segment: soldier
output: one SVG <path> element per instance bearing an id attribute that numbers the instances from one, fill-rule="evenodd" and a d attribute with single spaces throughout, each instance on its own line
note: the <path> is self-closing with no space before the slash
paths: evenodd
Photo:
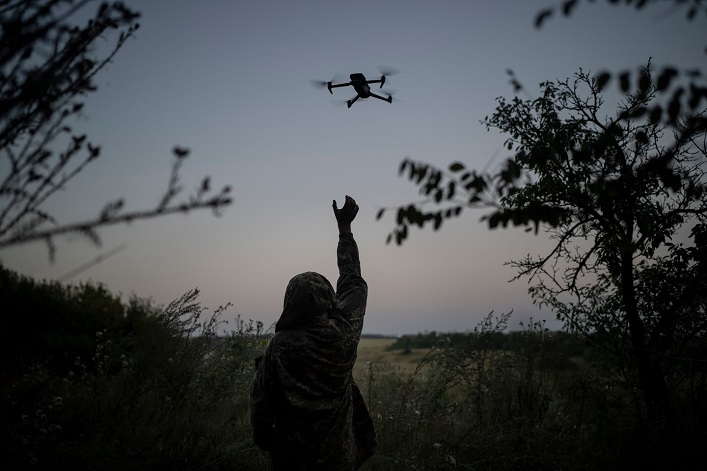
<path id="1" fill-rule="evenodd" d="M 256 360 L 256 371 L 250 395 L 251 417 L 254 441 L 258 447 L 269 452 L 273 470 L 307 470 L 348 471 L 358 469 L 373 453 L 376 446 L 376 437 L 371 418 L 352 374 L 363 324 L 367 297 L 367 285 L 361 275 L 358 248 L 351 232 L 351 224 L 359 209 L 354 199 L 346 195 L 345 205 L 339 210 L 333 201 L 333 208 L 339 230 L 337 261 L 339 272 L 336 292 L 324 276 L 311 272 L 299 274 L 290 280 L 285 293 L 283 312 L 275 327 L 275 334 L 268 344 L 263 355 Z"/>

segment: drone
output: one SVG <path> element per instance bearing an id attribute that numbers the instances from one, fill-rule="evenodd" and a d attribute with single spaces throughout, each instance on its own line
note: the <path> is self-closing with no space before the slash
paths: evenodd
<path id="1" fill-rule="evenodd" d="M 381 90 L 386 80 L 386 75 L 390 75 L 395 72 L 389 72 L 388 74 L 384 73 L 381 75 L 380 79 L 372 80 L 367 80 L 363 73 L 356 73 L 350 74 L 350 82 L 346 83 L 333 84 L 331 81 L 326 82 L 312 81 L 314 85 L 325 86 L 329 90 L 330 94 L 333 94 L 332 89 L 342 87 L 353 86 L 357 94 L 355 97 L 346 101 L 348 109 L 360 98 L 364 99 L 366 98 L 373 97 L 392 104 L 392 94 L 384 91 L 384 93 L 388 95 L 387 98 L 372 92 L 369 84 L 380 83 L 379 87 Z"/>

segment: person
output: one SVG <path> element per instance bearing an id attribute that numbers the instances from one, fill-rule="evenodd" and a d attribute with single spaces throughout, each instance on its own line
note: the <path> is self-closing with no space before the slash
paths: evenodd
<path id="1" fill-rule="evenodd" d="M 374 452 L 377 442 L 372 420 L 352 374 L 365 315 L 368 287 L 361 275 L 358 248 L 351 231 L 351 225 L 359 209 L 354 199 L 347 195 L 343 207 L 339 209 L 334 199 L 333 208 L 339 231 L 337 258 L 339 273 L 336 291 L 324 276 L 313 272 L 302 273 L 292 278 L 286 289 L 282 314 L 275 326 L 275 333 L 262 356 L 256 359 L 256 370 L 250 393 L 250 417 L 255 445 L 269 453 L 273 470 L 346 471 L 358 469 Z"/>

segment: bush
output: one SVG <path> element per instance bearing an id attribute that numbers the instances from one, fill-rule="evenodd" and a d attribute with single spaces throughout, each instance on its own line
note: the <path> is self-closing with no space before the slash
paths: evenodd
<path id="1" fill-rule="evenodd" d="M 5 372 L 2 413 L 2 449 L 5 465 L 12 469 L 68 469 L 89 467 L 95 469 L 233 469 L 261 469 L 265 459 L 252 443 L 248 418 L 248 391 L 253 373 L 253 358 L 263 343 L 262 325 L 237 321 L 236 332 L 225 338 L 216 335 L 225 306 L 208 315 L 197 301 L 198 291 L 193 290 L 163 309 L 156 308 L 149 301 L 133 299 L 108 317 L 121 322 L 91 333 L 91 354 L 74 356 L 69 367 L 54 361 L 55 347 L 24 359 L 21 371 Z M 65 309 L 76 317 L 61 330 L 66 339 L 85 339 L 88 322 L 80 322 L 81 308 L 71 312 L 67 306 L 76 300 L 75 292 L 96 294 L 82 309 L 110 306 L 119 301 L 102 289 L 84 287 L 79 289 L 43 284 L 23 284 L 21 292 L 36 290 L 55 294 L 54 303 L 46 302 L 48 313 Z"/>

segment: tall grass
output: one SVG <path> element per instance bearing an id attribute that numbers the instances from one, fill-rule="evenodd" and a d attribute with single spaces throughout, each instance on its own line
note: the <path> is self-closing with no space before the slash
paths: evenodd
<path id="1" fill-rule="evenodd" d="M 113 320 L 106 328 L 94 331 L 91 352 L 55 361 L 57 356 L 29 357 L 16 369 L 3 369 L 0 450 L 3 469 L 267 470 L 267 457 L 253 445 L 248 415 L 248 394 L 254 371 L 253 359 L 263 350 L 268 334 L 260 323 L 238 319 L 224 338 L 222 317 L 229 305 L 210 312 L 200 305 L 196 289 L 162 309 L 144 300 L 131 299 L 120 314 L 130 321 L 130 328 Z M 380 444 L 375 454 L 364 466 L 363 470 L 578 470 L 674 467 L 697 456 L 705 436 L 705 373 L 697 371 L 685 381 L 677 401 L 684 429 L 669 440 L 657 441 L 646 425 L 635 419 L 640 395 L 622 385 L 619 374 L 594 356 L 583 355 L 558 361 L 556 350 L 547 349 L 554 337 L 539 321 L 523 325 L 512 349 L 498 349 L 498 334 L 507 328 L 511 316 L 490 314 L 469 333 L 469 342 L 451 343 L 442 335 L 412 371 L 381 360 L 364 364 L 358 382 L 375 424 Z M 63 341 L 66 355 L 70 354 L 71 341 Z"/>
<path id="2" fill-rule="evenodd" d="M 3 437 L 4 459 L 11 469 L 235 469 L 263 469 L 266 461 L 250 440 L 248 416 L 248 392 L 253 373 L 253 358 L 263 345 L 264 335 L 262 325 L 237 319 L 235 331 L 226 339 L 216 336 L 224 306 L 209 314 L 197 302 L 198 290 L 193 290 L 143 322 L 134 332 L 124 336 L 105 331 L 95 332 L 95 350 L 90 358 L 75 357 L 72 368 L 62 372 L 53 371 L 43 363 L 33 363 L 4 390 L 4 414 L 7 419 Z"/>

